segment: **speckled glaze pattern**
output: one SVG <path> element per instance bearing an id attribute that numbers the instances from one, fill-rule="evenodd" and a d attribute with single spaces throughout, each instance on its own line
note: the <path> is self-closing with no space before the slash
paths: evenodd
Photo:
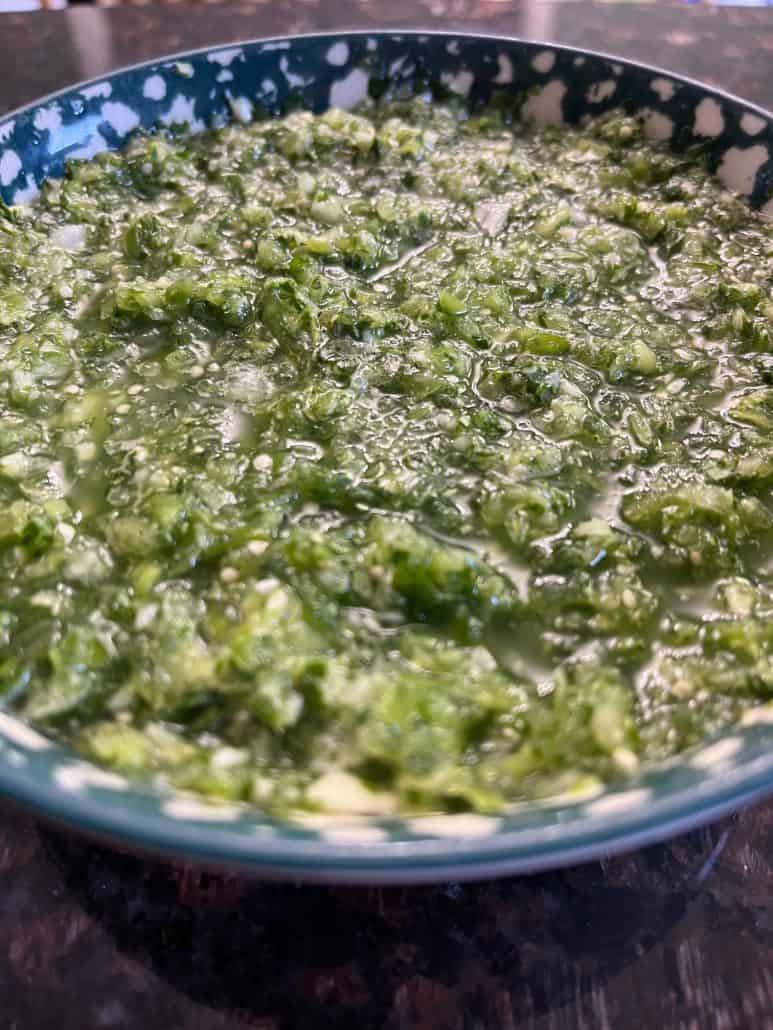
<path id="1" fill-rule="evenodd" d="M 299 104 L 315 110 L 355 106 L 374 85 L 397 92 L 423 90 L 436 83 L 477 103 L 497 88 L 528 93 L 522 116 L 542 124 L 563 124 L 622 105 L 641 119 L 650 137 L 681 148 L 700 142 L 719 180 L 773 218 L 773 116 L 752 105 L 671 74 L 608 57 L 556 46 L 486 37 L 412 33 L 352 33 L 265 40 L 180 55 L 129 69 L 49 97 L 0 119 L 0 192 L 8 203 L 31 200 L 44 178 L 61 174 L 68 158 L 87 158 L 122 145 L 132 132 L 184 123 L 196 131 L 234 119 L 243 122 Z M 587 795 L 515 807 L 502 816 L 433 815 L 404 819 L 310 815 L 290 821 L 269 820 L 253 808 L 204 801 L 136 784 L 82 761 L 8 714 L 0 713 L 0 789 L 43 812 L 89 830 L 153 850 L 183 854 L 213 863 L 231 862 L 271 876 L 324 881 L 387 883 L 470 878 L 553 867 L 638 845 L 710 819 L 773 788 L 773 706 L 752 709 L 734 732 L 665 766 L 648 770 L 622 786 Z"/>
<path id="2" fill-rule="evenodd" d="M 484 101 L 495 88 L 531 92 L 523 113 L 543 124 L 571 123 L 621 104 L 639 116 L 653 140 L 670 140 L 676 148 L 699 142 L 704 145 L 711 166 L 723 183 L 773 215 L 773 123 L 766 112 L 697 84 L 622 61 L 560 47 L 483 37 L 409 33 L 403 34 L 356 33 L 259 41 L 199 52 L 140 66 L 73 88 L 0 120 L 0 192 L 9 204 L 30 200 L 45 177 L 60 175 L 68 158 L 88 158 L 103 150 L 119 148 L 133 131 L 183 123 L 195 131 L 230 120 L 249 121 L 259 112 L 278 113 L 292 101 L 318 111 L 330 106 L 350 108 L 365 98 L 372 82 L 388 83 L 390 88 L 411 90 L 434 81 L 474 101 Z"/>

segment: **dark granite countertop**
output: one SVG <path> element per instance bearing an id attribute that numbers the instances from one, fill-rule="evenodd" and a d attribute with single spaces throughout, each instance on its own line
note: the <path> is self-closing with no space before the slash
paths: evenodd
<path id="1" fill-rule="evenodd" d="M 655 64 L 721 87 L 765 106 L 773 106 L 773 11 L 763 9 L 695 6 L 678 3 L 621 4 L 576 2 L 543 3 L 526 0 L 256 0 L 187 6 L 180 4 L 149 6 L 120 7 L 74 6 L 65 11 L 0 15 L 0 113 L 73 82 L 101 75 L 125 65 L 181 50 L 253 37 L 340 29 L 409 27 L 513 35 L 595 49 Z"/>
<path id="2" fill-rule="evenodd" d="M 142 860 L 37 825 L 28 815 L 0 803 L 0 1030 L 314 1030 L 318 1029 L 541 1030 L 656 1028 L 687 1030 L 762 1030 L 773 1027 L 773 804 L 762 805 L 661 846 L 574 869 L 483 884 L 412 888 L 352 889 L 263 884 L 232 875 L 212 875 L 187 865 Z M 466 0 L 271 0 L 246 4 L 119 8 L 75 7 L 63 12 L 0 16 L 0 112 L 59 87 L 135 61 L 190 47 L 254 36 L 347 27 L 450 27 L 565 42 L 642 59 L 715 84 L 773 107 L 773 11 L 676 5 L 543 4 Z"/>

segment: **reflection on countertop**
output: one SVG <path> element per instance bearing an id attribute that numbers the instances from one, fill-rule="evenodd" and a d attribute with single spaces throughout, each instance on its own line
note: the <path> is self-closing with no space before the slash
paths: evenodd
<path id="1" fill-rule="evenodd" d="M 773 1010 L 773 908 L 769 887 L 773 873 L 773 805 L 766 805 L 662 845 L 582 867 L 486 883 L 397 888 L 331 888 L 262 883 L 233 874 L 210 874 L 188 865 L 147 860 L 35 826 L 27 817 L 0 805 L 0 994 L 4 1027 L 20 1030 L 90 1030 L 106 1026 L 120 1030 L 378 1030 L 552 1030 L 652 1028 L 764 1030 Z"/>

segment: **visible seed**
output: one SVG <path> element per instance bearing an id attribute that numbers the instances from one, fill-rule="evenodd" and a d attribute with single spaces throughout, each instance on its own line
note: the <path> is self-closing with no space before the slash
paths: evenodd
<path id="1" fill-rule="evenodd" d="M 148 627 L 154 621 L 158 607 L 155 603 L 142 606 L 137 612 L 134 621 L 134 629 L 141 630 Z"/>
<path id="2" fill-rule="evenodd" d="M 74 527 L 69 524 L 64 522 L 61 522 L 57 524 L 56 528 L 66 545 L 70 544 L 76 535 L 76 531 Z"/>
<path id="3" fill-rule="evenodd" d="M 93 442 L 89 441 L 78 445 L 76 449 L 76 454 L 80 462 L 93 461 L 97 454 L 97 447 Z"/>
<path id="4" fill-rule="evenodd" d="M 635 753 L 628 748 L 618 747 L 612 751 L 612 757 L 617 766 L 626 774 L 633 775 L 637 770 L 639 766 L 639 760 Z"/>

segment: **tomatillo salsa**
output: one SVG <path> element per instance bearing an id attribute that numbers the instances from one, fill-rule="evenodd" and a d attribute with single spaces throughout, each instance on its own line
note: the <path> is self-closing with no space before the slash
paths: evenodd
<path id="1" fill-rule="evenodd" d="M 675 153 L 644 140 L 637 122 L 617 112 L 578 129 L 523 126 L 506 108 L 418 101 L 369 103 L 358 113 L 305 113 L 210 131 L 137 136 L 124 151 L 70 164 L 63 180 L 48 182 L 33 207 L 0 210 L 0 685 L 6 707 L 101 765 L 213 797 L 244 800 L 278 813 L 300 808 L 365 811 L 496 810 L 512 801 L 574 791 L 625 776 L 715 735 L 773 693 L 773 227 L 710 179 L 699 153 Z"/>

